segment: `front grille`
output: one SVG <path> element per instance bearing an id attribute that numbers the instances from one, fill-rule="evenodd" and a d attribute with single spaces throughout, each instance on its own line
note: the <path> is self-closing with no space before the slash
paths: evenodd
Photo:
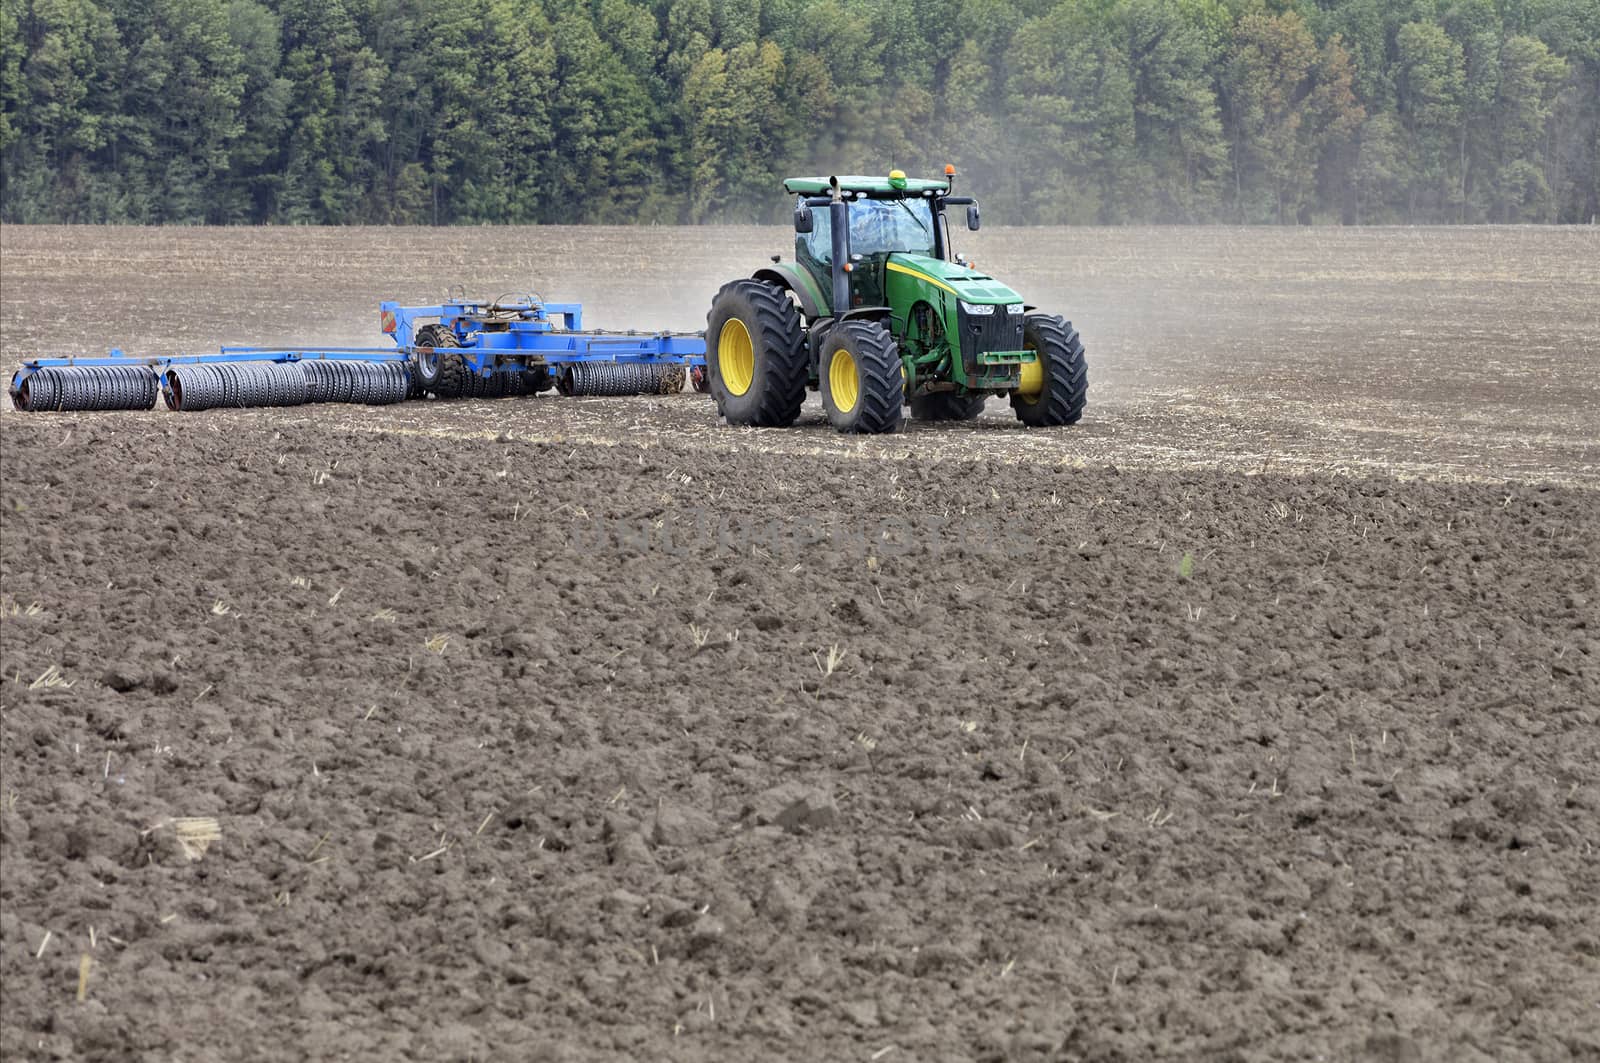
<path id="1" fill-rule="evenodd" d="M 958 313 L 958 324 L 960 335 L 960 349 L 965 372 L 969 378 L 987 375 L 994 371 L 978 362 L 978 354 L 997 351 L 1015 351 L 1023 349 L 1023 316 L 1019 314 L 1007 314 L 1005 306 L 997 306 L 994 315 L 970 315 L 962 308 Z"/>

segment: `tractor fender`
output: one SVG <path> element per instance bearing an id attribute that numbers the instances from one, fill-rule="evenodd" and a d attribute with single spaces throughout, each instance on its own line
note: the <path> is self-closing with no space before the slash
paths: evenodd
<path id="1" fill-rule="evenodd" d="M 892 333 L 892 308 L 881 306 L 855 308 L 838 318 L 826 318 L 812 326 L 808 331 L 808 340 L 813 369 L 815 373 L 822 346 L 828 341 L 828 337 L 832 330 L 851 320 L 879 321 Z"/>
<path id="2" fill-rule="evenodd" d="M 814 320 L 828 315 L 814 282 L 801 268 L 785 263 L 780 263 L 758 269 L 753 275 L 754 279 L 778 285 L 796 296 L 803 314 L 807 320 Z"/>

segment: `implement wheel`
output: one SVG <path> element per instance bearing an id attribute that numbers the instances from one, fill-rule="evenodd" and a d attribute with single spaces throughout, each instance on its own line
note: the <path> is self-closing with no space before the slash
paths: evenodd
<path id="1" fill-rule="evenodd" d="M 456 398 L 461 396 L 467 385 L 465 364 L 461 355 L 449 353 L 447 349 L 462 346 L 454 332 L 443 324 L 429 324 L 418 329 L 414 342 L 414 347 L 435 349 L 430 353 L 419 350 L 413 356 L 413 369 L 419 388 L 443 398 Z"/>
<path id="2" fill-rule="evenodd" d="M 896 342 L 884 326 L 876 321 L 852 320 L 835 327 L 828 334 L 819 373 L 823 402 L 829 421 L 840 431 L 858 433 L 888 433 L 898 431 L 902 427 L 905 380 Z"/>
<path id="3" fill-rule="evenodd" d="M 1011 404 L 1018 419 L 1028 426 L 1041 427 L 1072 425 L 1080 420 L 1087 402 L 1088 374 L 1084 348 L 1080 336 L 1070 323 L 1055 315 L 1030 314 L 1024 322 L 1024 348 L 1036 352 L 1036 362 L 1022 364 L 1021 385 L 1011 396 Z"/>
<path id="4" fill-rule="evenodd" d="M 804 397 L 808 375 L 800 314 L 782 289 L 762 281 L 746 279 L 728 283 L 715 296 L 707 320 L 707 374 L 719 412 L 729 424 L 768 427 L 790 426 L 798 416 Z"/>
<path id="5" fill-rule="evenodd" d="M 911 398 L 911 415 L 918 421 L 968 421 L 977 418 L 983 409 L 988 396 L 982 395 L 960 395 L 953 392 L 938 392 Z"/>
<path id="6" fill-rule="evenodd" d="M 530 395 L 539 394 L 549 390 L 555 386 L 556 382 L 553 374 L 547 365 L 541 364 L 527 367 L 522 373 L 522 386 L 523 392 Z"/>

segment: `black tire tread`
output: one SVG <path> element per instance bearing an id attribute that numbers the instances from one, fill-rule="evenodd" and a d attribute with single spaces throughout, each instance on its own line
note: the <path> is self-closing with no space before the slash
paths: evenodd
<path id="1" fill-rule="evenodd" d="M 830 408 L 830 419 L 838 430 L 861 434 L 884 434 L 899 431 L 903 424 L 904 408 L 904 377 L 897 343 L 887 328 L 877 321 L 851 320 L 837 326 L 829 335 L 825 348 L 831 350 L 843 346 L 849 349 L 857 364 L 860 391 L 854 414 L 847 419 L 837 416 Z M 828 369 L 825 358 L 819 377 L 825 381 Z"/>
<path id="2" fill-rule="evenodd" d="M 1030 314 L 1025 320 L 1025 334 L 1033 339 L 1039 356 L 1046 359 L 1044 389 L 1036 402 L 1030 403 L 1013 394 L 1011 403 L 1018 419 L 1033 427 L 1071 426 L 1079 421 L 1087 404 L 1088 372 L 1085 350 L 1080 335 L 1071 323 L 1056 315 Z"/>
<path id="3" fill-rule="evenodd" d="M 422 384 L 423 389 L 432 392 L 440 398 L 458 398 L 466 395 L 470 386 L 464 360 L 461 356 L 441 353 L 439 357 L 439 371 L 436 380 L 431 384 Z M 460 348 L 462 345 L 453 330 L 441 323 L 423 325 L 417 331 L 414 344 L 419 347 L 430 347 L 441 351 L 447 348 Z"/>
<path id="4" fill-rule="evenodd" d="M 727 317 L 741 317 L 756 348 L 756 374 L 750 388 L 757 393 L 753 408 L 729 411 L 731 397 L 721 382 L 720 368 L 709 373 L 712 393 L 716 400 L 719 414 L 732 424 L 766 427 L 786 427 L 795 423 L 804 400 L 809 371 L 800 314 L 783 289 L 767 282 L 745 278 L 726 283 L 714 297 L 707 319 L 708 366 L 717 364 L 714 349 L 720 338 L 720 328 L 709 328 L 725 310 Z M 740 303 L 747 305 L 749 320 L 738 312 Z"/>

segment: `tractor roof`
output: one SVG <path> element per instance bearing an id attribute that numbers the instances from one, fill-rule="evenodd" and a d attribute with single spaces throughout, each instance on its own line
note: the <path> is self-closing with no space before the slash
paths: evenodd
<path id="1" fill-rule="evenodd" d="M 921 195 L 925 191 L 946 192 L 950 186 L 948 180 L 942 179 L 934 180 L 905 178 L 901 188 L 891 183 L 889 176 L 864 176 L 852 175 L 837 177 L 841 188 L 845 192 L 858 192 L 871 196 Z M 784 180 L 783 187 L 787 193 L 811 196 L 826 195 L 831 192 L 830 178 L 826 177 L 794 177 Z"/>

